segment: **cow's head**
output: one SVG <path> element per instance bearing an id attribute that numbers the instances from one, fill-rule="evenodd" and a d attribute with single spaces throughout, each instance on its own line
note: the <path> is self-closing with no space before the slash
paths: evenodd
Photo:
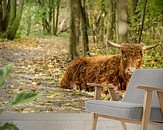
<path id="1" fill-rule="evenodd" d="M 142 55 L 144 50 L 147 50 L 157 46 L 158 45 L 160 44 L 149 46 L 145 46 L 142 44 L 136 44 L 126 43 L 118 44 L 108 41 L 109 43 L 115 47 L 121 48 L 121 52 L 122 56 L 121 61 L 121 68 L 124 73 L 130 76 L 131 76 L 131 75 L 135 69 L 139 68 L 142 62 Z"/>

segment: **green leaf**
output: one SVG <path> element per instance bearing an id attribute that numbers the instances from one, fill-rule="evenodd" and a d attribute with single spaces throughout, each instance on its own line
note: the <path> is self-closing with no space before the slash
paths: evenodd
<path id="1" fill-rule="evenodd" d="M 2 126 L 0 126 L 0 130 L 19 130 L 19 128 L 17 128 L 14 124 L 6 123 Z"/>
<path id="2" fill-rule="evenodd" d="M 40 97 L 40 94 L 32 92 L 23 92 L 21 93 L 20 93 L 16 95 L 15 96 L 11 102 L 12 105 L 16 105 L 29 103 L 36 99 L 39 95 Z"/>
<path id="3" fill-rule="evenodd" d="M 9 73 L 9 71 L 10 73 L 12 69 L 12 65 L 10 64 L 9 64 L 4 67 L 0 69 L 0 87 L 3 87 L 5 83 L 6 77 Z"/>
<path id="4" fill-rule="evenodd" d="M 0 87 L 2 87 L 4 85 L 5 81 L 4 73 L 2 69 L 0 69 Z"/>
<path id="5" fill-rule="evenodd" d="M 9 64 L 4 67 L 6 71 L 6 74 L 9 74 L 12 70 L 12 66 L 13 65 Z"/>
<path id="6" fill-rule="evenodd" d="M 1 108 L 0 109 L 0 114 L 6 110 L 2 108 Z"/>

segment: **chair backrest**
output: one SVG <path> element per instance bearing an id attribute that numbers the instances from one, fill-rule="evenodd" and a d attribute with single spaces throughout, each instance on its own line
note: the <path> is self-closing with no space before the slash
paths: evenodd
<path id="1" fill-rule="evenodd" d="M 144 91 L 139 89 L 136 89 L 137 86 L 147 86 L 163 88 L 163 68 L 154 68 L 152 69 L 139 69 L 135 70 L 133 74 L 130 79 L 127 89 L 126 93 L 122 101 L 128 102 L 135 103 L 143 104 L 144 100 Z M 158 98 L 156 92 L 154 92 L 153 95 L 152 102 L 152 106 L 159 106 Z"/>

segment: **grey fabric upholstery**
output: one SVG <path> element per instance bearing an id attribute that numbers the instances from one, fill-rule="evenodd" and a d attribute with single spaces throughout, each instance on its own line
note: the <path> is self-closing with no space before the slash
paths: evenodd
<path id="1" fill-rule="evenodd" d="M 93 100 L 87 101 L 85 106 L 86 110 L 87 111 L 110 116 L 123 118 L 128 119 L 137 120 L 141 120 L 142 116 L 143 105 L 144 97 L 144 92 L 145 91 L 136 89 L 135 87 L 140 86 L 147 86 L 163 88 L 163 69 L 137 69 L 132 76 L 129 82 L 127 89 L 126 94 L 123 100 L 121 101 L 109 101 L 97 100 Z M 158 99 L 156 93 L 154 93 L 153 96 L 152 103 L 152 107 L 150 120 L 152 121 L 159 122 L 163 122 L 163 116 L 161 113 L 160 107 L 158 101 Z"/>
<path id="2" fill-rule="evenodd" d="M 133 74 L 131 78 L 127 87 L 126 95 L 125 96 L 123 100 L 123 101 L 127 102 L 136 103 L 144 104 L 143 103 L 144 100 L 142 100 L 144 97 L 144 91 L 136 89 L 137 86 L 147 86 L 163 88 L 163 68 L 159 68 L 161 69 L 137 69 Z M 153 94 L 152 106 L 159 106 L 158 99 L 156 93 Z"/>
<path id="3" fill-rule="evenodd" d="M 109 102 L 107 101 L 97 100 L 99 101 L 93 100 L 91 100 L 86 103 L 86 110 L 89 111 L 104 115 L 114 116 L 115 117 L 119 117 L 123 118 L 130 119 L 140 120 L 141 116 L 142 109 L 142 105 L 141 104 L 129 103 L 120 102 L 114 101 Z"/>
<path id="4" fill-rule="evenodd" d="M 97 114 L 107 115 L 111 116 L 116 117 L 127 119 L 136 120 L 141 120 L 142 116 L 143 105 L 142 104 L 132 103 L 124 102 L 118 101 L 120 102 L 114 101 L 109 101 L 111 102 L 100 100 L 89 100 L 91 101 L 87 101 L 86 106 L 86 110 L 90 112 L 99 113 Z M 159 107 L 154 107 L 152 108 L 151 117 L 151 121 L 159 122 L 163 122 L 163 117 L 162 115 Z"/>

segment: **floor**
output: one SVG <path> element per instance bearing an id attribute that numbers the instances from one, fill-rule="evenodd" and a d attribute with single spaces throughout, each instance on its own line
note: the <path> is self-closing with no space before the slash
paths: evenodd
<path id="1" fill-rule="evenodd" d="M 2 113 L 4 114 L 0 115 L 0 123 L 9 122 L 11 122 L 17 125 L 17 127 L 21 130 L 91 130 L 91 114 L 89 113 Z M 123 130 L 121 125 L 119 122 L 102 118 L 99 118 L 99 121 L 97 126 L 97 130 Z M 129 130 L 133 130 L 133 128 L 129 128 Z"/>

